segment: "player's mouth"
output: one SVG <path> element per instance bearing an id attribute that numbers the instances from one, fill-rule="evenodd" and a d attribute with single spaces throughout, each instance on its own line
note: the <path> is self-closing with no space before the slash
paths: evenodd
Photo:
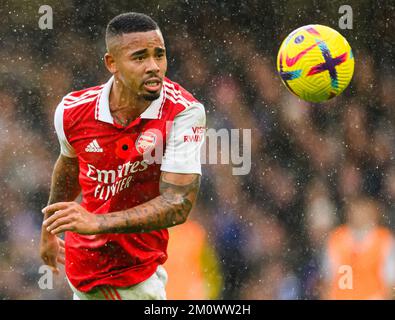
<path id="1" fill-rule="evenodd" d="M 155 76 L 155 78 L 151 78 L 146 80 L 143 85 L 146 90 L 152 92 L 156 92 L 160 90 L 162 85 L 162 81 L 160 78 L 156 78 Z"/>

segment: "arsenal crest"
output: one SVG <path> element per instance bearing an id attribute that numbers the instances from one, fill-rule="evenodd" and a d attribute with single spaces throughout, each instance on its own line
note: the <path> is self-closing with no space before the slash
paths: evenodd
<path id="1" fill-rule="evenodd" d="M 155 133 L 150 131 L 146 131 L 146 132 L 141 133 L 139 137 L 137 139 L 135 145 L 138 152 L 143 155 L 144 154 L 150 151 L 155 147 L 155 142 L 156 144 L 157 137 Z"/>

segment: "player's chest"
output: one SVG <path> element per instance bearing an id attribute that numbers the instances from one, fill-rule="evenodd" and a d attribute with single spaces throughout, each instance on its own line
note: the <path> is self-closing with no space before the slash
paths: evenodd
<path id="1" fill-rule="evenodd" d="M 125 128 L 121 128 L 106 124 L 92 125 L 87 125 L 73 131 L 73 135 L 68 140 L 76 152 L 81 164 L 85 164 L 87 170 L 93 167 L 105 170 L 113 170 L 117 171 L 121 168 L 130 172 L 141 172 L 147 170 L 150 165 L 156 164 L 160 163 L 164 148 L 168 129 L 167 122 L 158 120 L 146 122 L 142 121 L 137 125 Z"/>

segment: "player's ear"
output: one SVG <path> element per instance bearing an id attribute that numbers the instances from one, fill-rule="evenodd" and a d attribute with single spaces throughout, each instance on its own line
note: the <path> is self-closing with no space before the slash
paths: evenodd
<path id="1" fill-rule="evenodd" d="M 107 52 L 104 56 L 104 60 L 106 68 L 108 69 L 110 73 L 115 74 L 117 72 L 117 68 L 115 60 L 112 54 Z"/>

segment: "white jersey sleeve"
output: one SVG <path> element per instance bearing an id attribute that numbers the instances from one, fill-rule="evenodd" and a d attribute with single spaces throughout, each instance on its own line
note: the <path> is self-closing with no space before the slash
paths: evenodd
<path id="1" fill-rule="evenodd" d="M 161 171 L 190 174 L 195 173 L 201 175 L 201 163 L 200 159 L 201 155 L 201 148 L 204 142 L 206 119 L 204 106 L 196 102 L 176 116 L 169 131 L 165 152 L 162 160 Z"/>
<path id="2" fill-rule="evenodd" d="M 63 100 L 57 107 L 55 112 L 54 121 L 55 128 L 60 145 L 61 150 L 61 154 L 67 157 L 74 158 L 77 156 L 75 151 L 74 149 L 69 143 L 67 139 L 64 131 L 63 120 L 64 109 Z"/>

